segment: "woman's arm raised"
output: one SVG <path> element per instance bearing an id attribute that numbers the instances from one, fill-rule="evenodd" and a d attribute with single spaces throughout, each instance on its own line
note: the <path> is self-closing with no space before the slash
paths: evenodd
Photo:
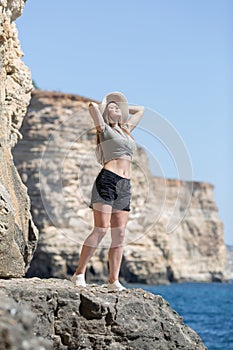
<path id="1" fill-rule="evenodd" d="M 142 106 L 129 106 L 129 114 L 133 115 L 128 119 L 126 123 L 131 131 L 135 128 L 140 121 L 144 113 L 144 107 Z"/>
<path id="2" fill-rule="evenodd" d="M 90 102 L 89 105 L 89 111 L 92 118 L 94 122 L 95 126 L 98 131 L 103 131 L 105 127 L 105 123 L 102 115 L 99 108 L 98 104 L 94 102 Z"/>

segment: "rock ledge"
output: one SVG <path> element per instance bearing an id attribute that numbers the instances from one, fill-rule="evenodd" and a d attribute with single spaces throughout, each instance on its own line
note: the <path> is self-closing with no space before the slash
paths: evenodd
<path id="1" fill-rule="evenodd" d="M 139 288 L 130 289 L 117 293 L 108 291 L 106 285 L 90 285 L 86 288 L 75 288 L 69 280 L 31 278 L 29 279 L 20 279 L 0 280 L 0 286 L 4 299 L 1 295 L 0 310 L 1 314 L 4 307 L 6 297 L 17 305 L 16 311 L 19 307 L 35 315 L 34 322 L 29 325 L 33 330 L 33 334 L 40 339 L 44 338 L 45 342 L 37 348 L 50 349 L 52 345 L 54 349 L 141 349 L 165 350 L 178 349 L 196 350 L 207 349 L 203 344 L 199 336 L 190 328 L 183 323 L 182 319 L 160 295 L 154 295 Z M 9 317 L 13 315 L 18 312 L 9 312 Z M 26 349 L 22 345 L 19 349 Z M 26 348 L 33 350 L 33 346 Z M 9 350 L 13 348 L 8 344 Z"/>

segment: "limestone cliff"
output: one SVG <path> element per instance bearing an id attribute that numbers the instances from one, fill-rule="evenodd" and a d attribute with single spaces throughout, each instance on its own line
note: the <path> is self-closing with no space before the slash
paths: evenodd
<path id="1" fill-rule="evenodd" d="M 0 349 L 20 349 L 25 350 L 32 349 L 49 349 L 70 350 L 74 349 L 99 350 L 147 350 L 169 350 L 173 349 L 194 350 L 207 350 L 197 333 L 183 323 L 182 317 L 177 314 L 161 296 L 152 294 L 139 289 L 131 289 L 118 293 L 108 292 L 105 285 L 93 285 L 86 288 L 75 288 L 70 281 L 54 279 L 42 280 L 35 278 L 29 279 L 14 279 L 6 281 L 0 279 L 0 315 L 3 322 L 0 322 Z"/>
<path id="2" fill-rule="evenodd" d="M 18 40 L 16 27 L 13 21 L 20 16 L 24 6 L 25 1 L 19 0 L 11 1 L 1 0 L 0 3 L 0 114 L 0 277 L 19 277 L 24 275 L 30 263 L 37 241 L 38 231 L 32 220 L 30 210 L 30 200 L 27 193 L 27 188 L 22 182 L 14 163 L 11 150 L 22 136 L 19 131 L 31 96 L 32 84 L 29 70 L 24 64 L 21 59 L 23 54 L 20 48 L 20 44 Z"/>
<path id="3" fill-rule="evenodd" d="M 73 273 L 76 265 L 81 245 L 94 226 L 92 212 L 88 205 L 93 182 L 101 167 L 95 160 L 95 130 L 88 112 L 88 99 L 81 96 L 45 91 L 34 91 L 27 115 L 20 130 L 24 137 L 14 149 L 14 157 L 18 171 L 27 187 L 31 199 L 33 218 L 41 233 L 39 243 L 28 276 L 51 277 L 67 277 Z M 172 281 L 219 281 L 224 279 L 226 254 L 223 236 L 223 226 L 219 218 L 211 184 L 199 182 L 188 182 L 155 177 L 151 175 L 146 154 L 142 148 L 138 147 L 132 166 L 132 207 L 127 228 L 121 274 L 128 282 L 165 283 Z M 110 235 L 107 234 L 90 263 L 87 276 L 89 280 L 106 280 L 108 272 L 107 253 Z M 183 219 L 174 230 L 168 230 L 168 222 L 179 217 Z M 184 202 L 191 192 L 191 200 L 187 212 L 184 212 Z M 177 201 L 177 192 L 181 193 Z"/>
<path id="4" fill-rule="evenodd" d="M 232 245 L 228 245 L 227 248 L 227 266 L 226 271 L 228 281 L 229 280 L 233 280 L 233 247 Z"/>

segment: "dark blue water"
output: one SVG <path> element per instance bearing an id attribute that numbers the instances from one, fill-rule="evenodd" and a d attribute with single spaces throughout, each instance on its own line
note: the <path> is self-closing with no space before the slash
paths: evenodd
<path id="1" fill-rule="evenodd" d="M 166 286 L 133 285 L 133 287 L 138 287 L 148 291 L 154 294 L 159 294 L 169 302 L 170 306 L 178 312 L 184 319 L 184 323 L 189 326 L 198 333 L 202 340 L 209 350 L 233 350 L 233 283 L 229 284 L 221 283 L 187 283 L 183 284 L 173 284 Z"/>

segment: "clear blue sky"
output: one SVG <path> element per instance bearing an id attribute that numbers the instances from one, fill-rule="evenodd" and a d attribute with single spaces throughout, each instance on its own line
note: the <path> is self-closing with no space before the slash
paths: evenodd
<path id="1" fill-rule="evenodd" d="M 23 61 L 30 67 L 33 79 L 41 89 L 53 90 L 77 94 L 99 100 L 110 91 L 122 91 L 127 97 L 129 103 L 141 104 L 165 117 L 176 129 L 183 139 L 191 158 L 193 169 L 193 180 L 213 183 L 215 187 L 214 194 L 220 217 L 225 227 L 225 242 L 233 245 L 233 199 L 232 180 L 233 182 L 232 152 L 233 82 L 233 51 L 232 47 L 233 27 L 233 0 L 120 0 L 116 1 L 104 0 L 70 0 L 66 2 L 56 0 L 28 0 L 23 14 L 16 22 L 24 55 Z M 177 177 L 172 168 L 167 163 L 164 167 L 165 176 L 171 178 Z"/>

